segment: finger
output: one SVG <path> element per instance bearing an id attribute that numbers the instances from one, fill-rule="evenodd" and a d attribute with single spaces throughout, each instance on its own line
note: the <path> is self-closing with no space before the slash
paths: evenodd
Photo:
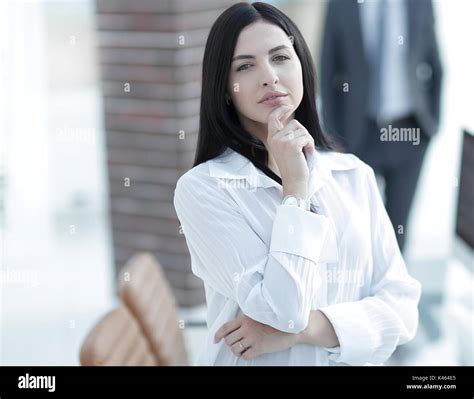
<path id="1" fill-rule="evenodd" d="M 305 129 L 301 127 L 297 122 L 296 124 L 296 120 L 292 120 L 280 131 L 276 133 L 272 136 L 272 139 L 277 140 L 281 139 L 293 131 L 294 135 L 297 130 Z"/>
<path id="2" fill-rule="evenodd" d="M 309 135 L 305 130 L 299 129 L 295 129 L 297 130 L 291 130 L 280 135 L 280 133 L 279 132 L 279 136 L 274 138 L 274 140 L 281 141 L 290 141 L 298 139 L 305 136 Z"/>
<path id="3" fill-rule="evenodd" d="M 315 142 L 313 137 L 308 133 L 307 132 L 309 141 L 303 148 L 306 153 L 308 156 L 313 154 L 315 151 Z"/>
<path id="4" fill-rule="evenodd" d="M 283 131 L 296 130 L 304 127 L 295 119 L 293 119 L 287 123 L 283 129 Z"/>
<path id="5" fill-rule="evenodd" d="M 256 349 L 252 347 L 250 347 L 250 348 L 243 352 L 240 357 L 245 360 L 250 360 L 260 355 Z"/>
<path id="6" fill-rule="evenodd" d="M 224 338 L 225 342 L 228 346 L 235 344 L 235 343 L 243 338 L 243 335 L 242 328 L 238 328 L 238 329 L 229 334 Z"/>
<path id="7" fill-rule="evenodd" d="M 277 121 L 281 122 L 284 120 L 285 116 L 287 116 L 293 112 L 294 108 L 292 104 L 284 104 L 286 105 L 281 105 L 274 109 L 269 115 L 269 120 L 272 119 L 273 121 Z"/>
<path id="8" fill-rule="evenodd" d="M 304 136 L 299 137 L 295 139 L 298 147 L 299 147 L 303 150 L 307 151 L 309 155 L 311 153 L 309 152 L 314 150 L 314 140 L 309 134 L 305 134 Z"/>
<path id="9" fill-rule="evenodd" d="M 240 318 L 236 318 L 236 319 L 230 321 L 221 326 L 215 334 L 214 339 L 214 343 L 218 343 L 223 337 L 239 328 L 241 324 L 241 320 Z"/>
<path id="10" fill-rule="evenodd" d="M 280 135 L 280 134 L 284 135 L 286 132 L 300 130 L 307 132 L 307 130 L 298 120 L 294 119 L 291 120 L 291 121 L 287 123 L 285 127 L 279 132 L 274 135 L 273 137 L 279 137 L 276 135 Z"/>
<path id="11" fill-rule="evenodd" d="M 232 352 L 234 355 L 239 356 L 244 352 L 250 348 L 250 345 L 246 344 L 245 343 L 243 339 L 242 339 L 233 344 L 230 348 Z"/>
<path id="12" fill-rule="evenodd" d="M 298 138 L 302 136 L 307 136 L 310 141 L 311 141 L 312 145 L 308 144 L 306 148 L 307 148 L 308 151 L 313 151 L 315 148 L 314 138 L 310 135 L 306 128 L 298 121 L 297 120 L 293 120 L 292 122 L 292 126 L 295 126 L 294 133 L 295 131 L 294 138 Z"/>
<path id="13" fill-rule="evenodd" d="M 268 134 L 272 135 L 278 132 L 284 127 L 282 121 L 287 114 L 293 112 L 293 105 L 282 105 L 273 110 L 269 115 L 268 120 Z"/>
<path id="14" fill-rule="evenodd" d="M 285 127 L 283 130 L 288 131 L 293 130 L 291 131 L 297 132 L 295 131 L 300 131 L 304 133 L 309 135 L 309 133 L 304 125 L 301 124 L 298 120 L 294 119 L 292 119 Z"/>
<path id="15" fill-rule="evenodd" d="M 282 128 L 283 128 L 294 118 L 290 119 L 289 119 L 294 112 L 294 108 L 292 107 L 279 118 Z"/>
<path id="16" fill-rule="evenodd" d="M 284 140 L 289 140 L 298 138 L 306 136 L 307 132 L 304 130 L 297 128 L 298 129 L 288 131 L 282 138 Z"/>
<path id="17" fill-rule="evenodd" d="M 300 123 L 297 119 L 293 119 L 292 122 L 294 122 L 294 124 L 298 127 L 306 130 L 306 129 L 303 124 Z"/>

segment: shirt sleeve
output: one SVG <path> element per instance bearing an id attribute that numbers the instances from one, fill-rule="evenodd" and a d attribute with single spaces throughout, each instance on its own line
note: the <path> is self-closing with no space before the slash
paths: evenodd
<path id="1" fill-rule="evenodd" d="M 346 302 L 327 306 L 320 309 L 332 323 L 340 344 L 338 348 L 331 348 L 329 358 L 334 361 L 352 365 L 377 364 L 385 362 L 399 345 L 406 343 L 415 336 L 418 324 L 418 304 L 421 293 L 421 284 L 409 275 L 399 249 L 394 230 L 385 208 L 377 186 L 375 176 L 371 167 L 365 164 L 366 174 L 365 179 L 369 200 L 373 265 L 372 283 L 369 296 L 358 301 Z"/>
<path id="2" fill-rule="evenodd" d="M 285 332 L 298 333 L 307 327 L 314 291 L 317 286 L 317 264 L 326 241 L 326 237 L 329 227 L 327 218 L 298 208 L 286 205 L 279 205 L 273 222 L 270 245 L 265 244 L 252 228 L 241 213 L 238 206 L 227 192 L 218 186 L 217 180 L 207 175 L 199 176 L 185 175 L 178 180 L 174 196 L 174 205 L 184 233 L 191 257 L 192 271 L 208 285 L 222 295 L 237 302 L 243 313 L 255 320 Z"/>

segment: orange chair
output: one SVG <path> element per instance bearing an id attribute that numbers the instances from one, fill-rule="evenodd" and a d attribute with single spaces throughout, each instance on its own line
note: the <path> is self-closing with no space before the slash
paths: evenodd
<path id="1" fill-rule="evenodd" d="M 122 300 L 139 324 L 144 335 L 147 339 L 159 365 L 167 365 L 171 366 L 188 364 L 186 347 L 183 333 L 184 321 L 179 320 L 177 306 L 172 292 L 161 266 L 153 255 L 149 253 L 138 253 L 130 259 L 119 273 L 119 294 Z"/>
<path id="2" fill-rule="evenodd" d="M 129 260 L 119 273 L 119 294 L 123 303 L 108 313 L 97 323 L 93 327 L 83 342 L 80 353 L 80 364 L 84 366 L 102 365 L 115 366 L 128 366 L 188 365 L 187 354 L 183 333 L 184 321 L 178 320 L 178 310 L 173 294 L 161 267 L 152 254 L 148 253 L 138 253 Z M 188 325 L 197 324 L 189 322 Z"/>
<path id="3" fill-rule="evenodd" d="M 148 341 L 142 332 L 138 323 L 124 305 L 120 306 L 107 313 L 93 328 L 89 333 L 81 346 L 80 357 L 80 364 L 83 366 L 154 366 L 158 364 Z"/>

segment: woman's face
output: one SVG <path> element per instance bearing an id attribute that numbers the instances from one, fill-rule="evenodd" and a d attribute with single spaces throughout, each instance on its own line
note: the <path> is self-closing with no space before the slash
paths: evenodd
<path id="1" fill-rule="evenodd" d="M 264 21 L 259 21 L 248 26 L 241 31 L 235 49 L 231 66 L 227 91 L 236 109 L 242 124 L 247 130 L 255 134 L 261 139 L 266 138 L 268 117 L 271 111 L 282 104 L 291 104 L 296 111 L 303 97 L 303 84 L 301 63 L 293 47 L 293 42 L 282 29 L 275 25 Z M 270 91 L 286 92 L 287 96 L 281 99 L 279 104 L 260 103 L 262 97 Z M 293 115 L 287 118 L 292 119 Z"/>

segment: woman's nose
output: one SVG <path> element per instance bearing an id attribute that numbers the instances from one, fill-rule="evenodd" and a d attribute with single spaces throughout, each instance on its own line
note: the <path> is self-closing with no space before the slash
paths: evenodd
<path id="1" fill-rule="evenodd" d="M 262 73 L 262 80 L 261 82 L 263 86 L 272 86 L 276 85 L 279 81 L 278 76 L 275 70 L 271 66 L 267 66 Z"/>

